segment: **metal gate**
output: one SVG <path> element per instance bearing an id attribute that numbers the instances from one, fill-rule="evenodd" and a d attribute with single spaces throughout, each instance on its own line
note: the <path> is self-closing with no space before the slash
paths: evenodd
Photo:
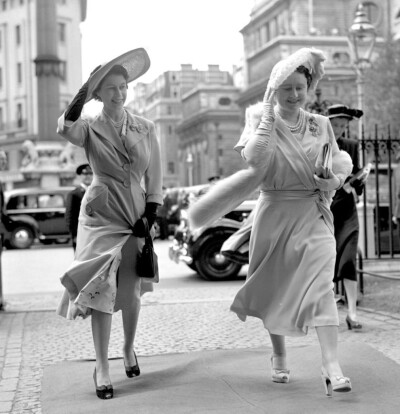
<path id="1" fill-rule="evenodd" d="M 378 128 L 376 125 L 373 137 L 366 138 L 363 134 L 360 144 L 361 158 L 362 164 L 372 163 L 371 173 L 361 199 L 362 212 L 360 226 L 360 234 L 364 235 L 360 243 L 365 258 L 372 258 L 393 257 L 400 254 L 400 222 L 396 226 L 392 220 L 397 196 L 400 190 L 400 139 L 391 137 L 390 127 L 387 128 L 386 134 L 378 135 Z"/>

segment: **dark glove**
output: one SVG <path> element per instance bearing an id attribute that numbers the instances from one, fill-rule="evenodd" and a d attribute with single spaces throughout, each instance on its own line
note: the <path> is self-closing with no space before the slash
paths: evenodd
<path id="1" fill-rule="evenodd" d="M 149 229 L 152 227 L 157 217 L 157 211 L 158 205 L 157 203 L 149 202 L 150 203 L 146 203 L 145 211 L 143 216 L 147 218 Z M 142 218 L 141 218 L 137 220 L 132 229 L 133 235 L 136 237 L 145 237 L 146 233 L 145 232 L 145 226 L 143 222 Z"/>
<path id="2" fill-rule="evenodd" d="M 99 65 L 92 71 L 88 80 L 83 85 L 80 89 L 77 94 L 69 105 L 65 112 L 65 120 L 74 122 L 80 117 L 83 107 L 85 103 L 89 87 L 90 77 L 102 66 Z"/>
<path id="3" fill-rule="evenodd" d="M 362 195 L 363 190 L 365 186 L 364 182 L 363 182 L 360 180 L 354 180 L 351 185 L 355 190 L 355 191 L 358 196 Z"/>

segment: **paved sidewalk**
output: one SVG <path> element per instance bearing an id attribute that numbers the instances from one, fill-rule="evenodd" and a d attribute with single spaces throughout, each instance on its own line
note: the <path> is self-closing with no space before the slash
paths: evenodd
<path id="1" fill-rule="evenodd" d="M 59 297 L 60 293 L 41 295 L 41 304 L 46 303 L 46 311 L 35 311 L 35 297 L 29 296 L 31 302 L 24 302 L 21 297 L 13 302 L 14 311 L 10 311 L 0 314 L 0 413 L 41 413 L 41 383 L 44 367 L 68 360 L 93 360 L 94 356 L 89 319 L 73 321 L 67 321 L 55 315 L 54 309 Z M 231 299 L 238 288 L 230 286 L 221 294 L 210 287 L 202 289 L 160 289 L 144 297 L 135 348 L 138 356 L 147 356 L 198 351 L 256 348 L 270 346 L 268 337 L 259 320 L 251 317 L 243 324 L 229 309 Z M 340 319 L 340 343 L 362 342 L 381 352 L 400 365 L 400 316 L 372 312 L 367 309 L 359 308 L 359 317 L 365 328 L 360 332 L 348 331 L 344 321 L 346 315 L 344 309 L 339 309 Z M 114 316 L 109 358 L 120 358 L 123 337 L 121 316 L 119 312 Z M 299 338 L 287 338 L 290 366 L 290 346 L 318 345 L 315 331 L 311 330 L 307 336 Z"/>

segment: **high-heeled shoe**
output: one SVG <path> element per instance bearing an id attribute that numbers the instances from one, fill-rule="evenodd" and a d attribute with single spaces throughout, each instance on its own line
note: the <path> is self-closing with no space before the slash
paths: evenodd
<path id="1" fill-rule="evenodd" d="M 98 386 L 97 384 L 96 371 L 96 367 L 93 374 L 93 377 L 96 390 L 96 394 L 98 398 L 106 400 L 113 398 L 113 386 L 111 385 L 106 385 Z"/>
<path id="2" fill-rule="evenodd" d="M 290 378 L 290 370 L 286 369 L 279 369 L 273 368 L 273 360 L 274 356 L 271 356 L 271 377 L 273 382 L 282 383 L 288 383 Z"/>
<path id="3" fill-rule="evenodd" d="M 355 329 L 353 330 L 358 330 L 362 329 L 362 324 L 361 324 L 357 321 L 353 321 L 348 315 L 346 318 L 346 322 L 349 330 Z"/>
<path id="4" fill-rule="evenodd" d="M 349 392 L 352 388 L 350 380 L 348 377 L 338 376 L 330 376 L 323 366 L 321 369 L 321 375 L 324 386 L 325 387 L 326 395 L 330 397 L 332 396 L 332 391 L 339 392 Z"/>
<path id="5" fill-rule="evenodd" d="M 140 375 L 140 370 L 138 362 L 137 357 L 134 351 L 133 352 L 135 358 L 136 364 L 132 366 L 126 366 L 124 361 L 125 369 L 125 370 L 127 377 L 132 378 Z"/>

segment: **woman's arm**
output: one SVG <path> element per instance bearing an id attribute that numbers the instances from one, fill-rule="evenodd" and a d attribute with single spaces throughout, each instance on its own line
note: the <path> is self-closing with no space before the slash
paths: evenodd
<path id="1" fill-rule="evenodd" d="M 149 129 L 150 160 L 144 176 L 146 193 L 146 202 L 153 202 L 161 205 L 163 204 L 162 185 L 162 174 L 161 159 L 159 142 L 155 130 L 154 122 L 150 122 Z"/>
<path id="2" fill-rule="evenodd" d="M 247 161 L 249 165 L 255 168 L 265 167 L 269 162 L 270 157 L 276 147 L 276 138 L 273 132 L 275 119 L 275 115 L 273 107 L 273 100 L 275 92 L 273 90 L 267 89 L 263 103 L 263 109 L 261 121 L 256 130 L 251 134 L 247 143 L 242 151 L 242 157 Z M 246 114 L 246 117 L 255 116 L 252 114 Z"/>

